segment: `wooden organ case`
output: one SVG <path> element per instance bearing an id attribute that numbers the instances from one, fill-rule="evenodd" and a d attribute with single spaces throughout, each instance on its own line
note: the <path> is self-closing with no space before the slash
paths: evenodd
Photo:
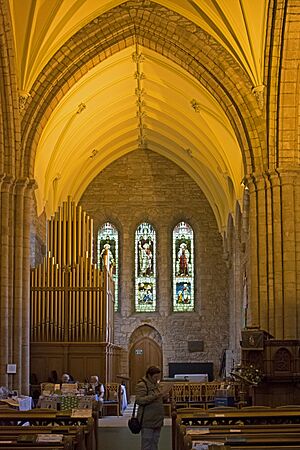
<path id="1" fill-rule="evenodd" d="M 113 344 L 114 326 L 114 285 L 108 266 L 104 265 L 103 271 L 99 270 L 96 264 L 92 264 L 93 221 L 86 213 L 69 198 L 48 222 L 47 253 L 42 264 L 31 270 L 31 373 L 35 373 L 39 380 L 46 380 L 52 370 L 56 370 L 59 375 L 65 372 L 70 373 L 76 380 L 82 380 L 93 374 L 98 374 L 104 383 L 116 381 L 116 375 L 119 371 L 119 363 L 121 348 Z"/>

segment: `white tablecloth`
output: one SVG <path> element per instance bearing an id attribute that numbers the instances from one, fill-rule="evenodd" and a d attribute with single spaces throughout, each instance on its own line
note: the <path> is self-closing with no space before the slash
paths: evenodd
<path id="1" fill-rule="evenodd" d="M 122 412 L 126 409 L 128 404 L 126 391 L 126 387 L 123 385 L 121 385 L 121 412 Z"/>
<path id="2" fill-rule="evenodd" d="M 22 396 L 20 397 L 16 397 L 4 399 L 1 399 L 1 403 L 9 406 L 15 409 L 17 409 L 21 411 L 26 411 L 32 409 L 33 406 L 33 402 L 32 397 L 26 396 Z"/>
<path id="3" fill-rule="evenodd" d="M 33 405 L 33 402 L 32 397 L 28 396 L 22 396 L 17 399 L 17 400 L 19 404 L 19 409 L 20 411 L 24 411 L 31 410 Z"/>

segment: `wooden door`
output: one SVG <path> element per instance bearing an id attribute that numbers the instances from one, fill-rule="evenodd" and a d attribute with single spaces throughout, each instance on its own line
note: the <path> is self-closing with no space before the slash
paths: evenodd
<path id="1" fill-rule="evenodd" d="M 155 341 L 148 337 L 144 337 L 144 338 L 136 342 L 132 347 L 130 351 L 129 367 L 130 377 L 130 393 L 134 395 L 135 391 L 135 387 L 139 379 L 145 375 L 146 371 L 149 366 L 156 366 L 162 369 L 162 349 Z"/>

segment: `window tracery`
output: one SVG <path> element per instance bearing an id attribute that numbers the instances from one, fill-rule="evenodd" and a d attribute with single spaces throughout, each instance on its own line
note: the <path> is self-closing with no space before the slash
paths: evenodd
<path id="1" fill-rule="evenodd" d="M 144 222 L 137 227 L 135 234 L 135 312 L 153 312 L 156 308 L 156 232 L 151 224 Z"/>
<path id="2" fill-rule="evenodd" d="M 187 222 L 179 222 L 173 230 L 173 311 L 177 312 L 190 311 L 194 311 L 194 237 L 192 228 Z"/>
<path id="3" fill-rule="evenodd" d="M 119 274 L 118 255 L 118 231 L 114 225 L 109 222 L 105 222 L 98 232 L 97 251 L 97 256 L 98 266 L 101 270 L 103 269 L 104 259 L 103 258 L 106 251 L 108 254 L 110 268 L 112 269 L 112 276 L 115 283 L 115 311 L 119 310 L 118 297 L 118 278 Z"/>

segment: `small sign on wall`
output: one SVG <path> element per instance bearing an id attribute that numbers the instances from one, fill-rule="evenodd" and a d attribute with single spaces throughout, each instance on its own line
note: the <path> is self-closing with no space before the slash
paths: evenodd
<path id="1" fill-rule="evenodd" d="M 143 353 L 143 349 L 136 349 L 135 352 L 136 355 L 142 355 Z"/>
<path id="2" fill-rule="evenodd" d="M 16 364 L 7 364 L 7 368 L 6 373 L 9 374 L 16 374 Z"/>

